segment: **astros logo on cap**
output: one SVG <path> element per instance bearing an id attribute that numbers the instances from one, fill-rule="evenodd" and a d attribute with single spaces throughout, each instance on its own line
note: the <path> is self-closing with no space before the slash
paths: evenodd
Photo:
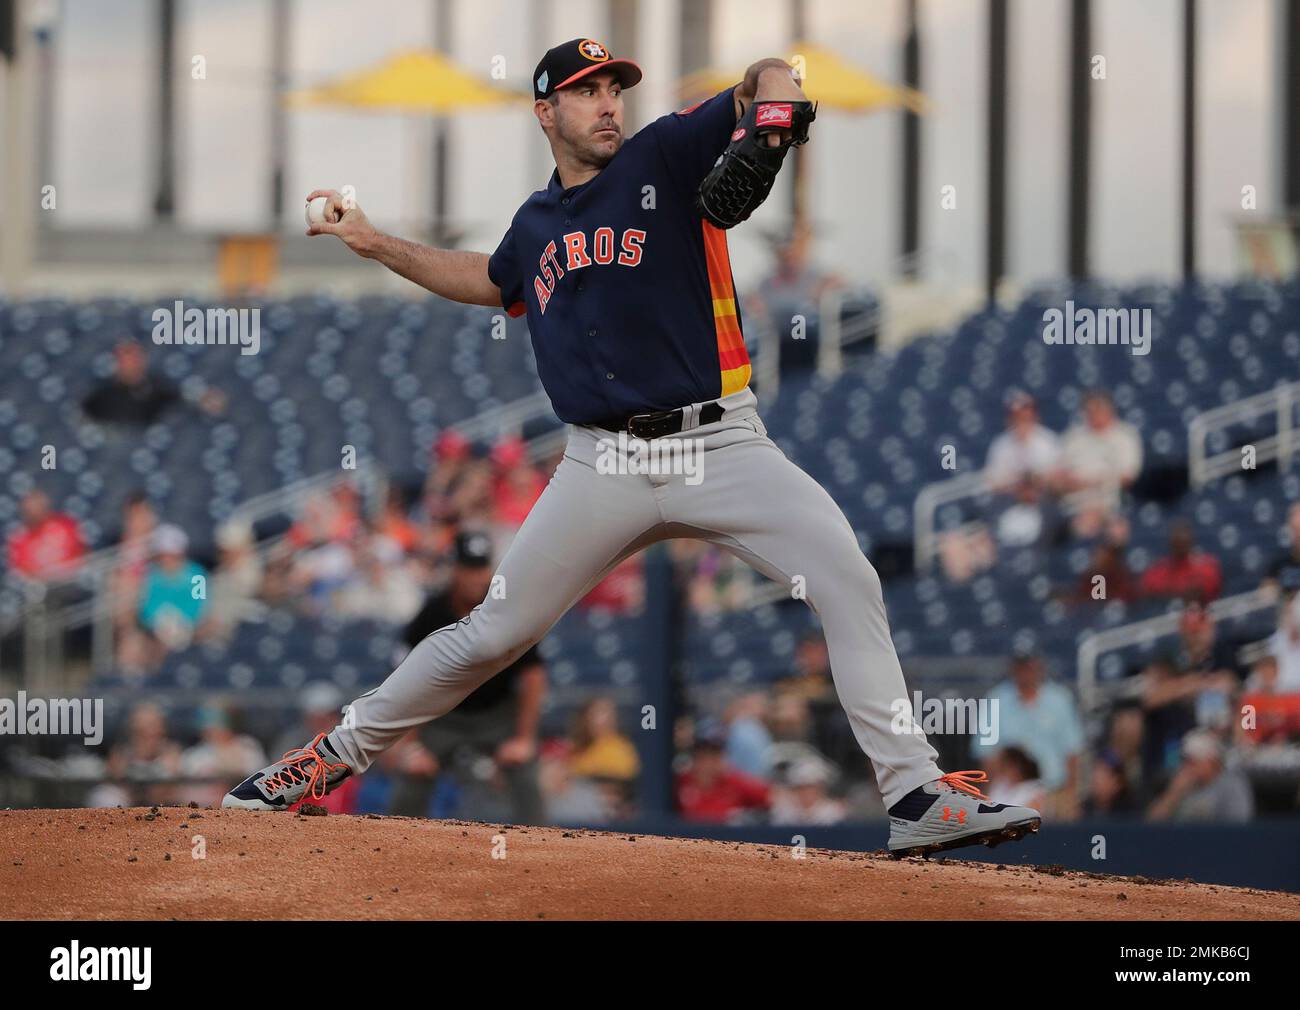
<path id="1" fill-rule="evenodd" d="M 608 50 L 602 44 L 590 39 L 585 39 L 578 47 L 581 54 L 586 58 L 594 62 L 602 62 L 607 61 L 610 57 Z"/>

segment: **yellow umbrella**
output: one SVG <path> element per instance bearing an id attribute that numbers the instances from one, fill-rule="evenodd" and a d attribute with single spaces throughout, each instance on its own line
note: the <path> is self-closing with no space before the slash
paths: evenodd
<path id="1" fill-rule="evenodd" d="M 903 108 L 919 114 L 927 110 L 926 98 L 914 89 L 888 84 L 829 50 L 811 43 L 794 45 L 789 61 L 801 74 L 805 93 L 822 107 L 853 112 L 869 112 L 882 109 Z M 716 93 L 735 84 L 743 78 L 743 73 L 727 72 L 710 68 L 693 73 L 679 82 L 679 94 L 687 100 Z"/>
<path id="2" fill-rule="evenodd" d="M 293 92 L 286 99 L 290 106 L 301 109 L 334 106 L 441 117 L 463 111 L 495 106 L 504 107 L 524 104 L 531 96 L 495 85 L 467 72 L 440 54 L 429 50 L 412 50 L 395 54 L 373 67 L 355 72 L 318 86 Z M 446 218 L 445 134 L 439 124 L 435 127 L 434 214 L 434 241 L 455 245 L 461 236 L 449 227 Z"/>
<path id="3" fill-rule="evenodd" d="M 287 97 L 291 106 L 300 107 L 335 105 L 441 115 L 476 107 L 522 103 L 527 96 L 486 82 L 462 69 L 441 55 L 431 51 L 407 51 L 393 56 L 374 67 L 349 74 L 322 85 L 293 92 Z"/>

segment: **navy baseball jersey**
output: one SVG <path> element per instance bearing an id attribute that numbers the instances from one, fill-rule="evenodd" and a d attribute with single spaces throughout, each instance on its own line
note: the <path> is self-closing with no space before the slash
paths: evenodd
<path id="1" fill-rule="evenodd" d="M 514 317 L 526 312 L 540 378 L 559 418 L 567 423 L 587 424 L 712 400 L 747 387 L 751 375 L 724 232 L 703 220 L 693 206 L 697 189 L 737 128 L 731 88 L 693 107 L 661 117 L 626 140 L 605 168 L 586 183 L 564 190 L 555 171 L 546 189 L 535 193 L 521 206 L 488 265 L 489 278 L 501 289 L 503 306 Z"/>

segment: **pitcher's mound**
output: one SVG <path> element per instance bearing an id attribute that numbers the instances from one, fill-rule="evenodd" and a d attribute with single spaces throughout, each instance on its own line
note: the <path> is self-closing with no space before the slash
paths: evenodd
<path id="1" fill-rule="evenodd" d="M 789 847 L 405 818 L 296 815 L 167 807 L 120 810 L 0 810 L 0 917 L 8 919 L 395 919 L 399 918 L 500 919 L 1172 919 L 1300 918 L 1300 896 L 1199 884 L 1166 883 L 1061 871 L 955 862 L 893 860 L 884 855 L 810 849 L 797 860 Z"/>

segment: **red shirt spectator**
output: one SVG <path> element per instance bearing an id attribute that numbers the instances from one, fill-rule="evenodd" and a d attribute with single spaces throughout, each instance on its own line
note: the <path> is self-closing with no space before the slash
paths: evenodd
<path id="1" fill-rule="evenodd" d="M 72 570 L 85 552 L 85 545 L 78 523 L 71 516 L 51 511 L 48 496 L 39 491 L 31 491 L 22 500 L 21 508 L 23 527 L 10 538 L 8 545 L 9 564 L 12 569 L 31 578 L 47 579 Z"/>
<path id="2" fill-rule="evenodd" d="M 1173 523 L 1169 537 L 1170 555 L 1156 562 L 1143 574 L 1140 585 L 1143 594 L 1150 597 L 1174 598 L 1208 602 L 1218 597 L 1222 588 L 1220 564 L 1216 558 L 1196 549 L 1191 525 L 1184 520 Z"/>
<path id="3" fill-rule="evenodd" d="M 493 489 L 493 517 L 495 522 L 513 528 L 520 526 L 537 500 L 545 489 L 547 482 L 543 475 L 528 462 L 524 442 L 517 438 L 509 438 L 500 442 L 493 451 L 492 458 L 498 469 Z"/>
<path id="4" fill-rule="evenodd" d="M 750 809 L 766 810 L 770 802 L 770 791 L 767 783 L 731 768 L 727 763 L 721 748 L 712 740 L 697 741 L 691 766 L 677 777 L 677 801 L 683 816 L 688 820 L 700 822 L 728 822 L 739 812 Z"/>
<path id="5" fill-rule="evenodd" d="M 579 602 L 579 606 L 591 610 L 603 610 L 618 614 L 628 614 L 638 612 L 644 603 L 644 573 L 641 555 L 634 555 L 621 563 Z"/>

